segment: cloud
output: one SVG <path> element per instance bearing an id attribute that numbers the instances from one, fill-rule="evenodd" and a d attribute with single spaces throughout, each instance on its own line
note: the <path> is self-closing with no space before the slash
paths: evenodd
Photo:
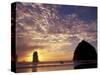
<path id="1" fill-rule="evenodd" d="M 91 19 L 87 22 L 86 20 L 82 19 L 81 20 L 80 14 L 84 16 L 86 14 L 82 14 L 83 13 L 91 9 L 92 11 L 92 7 L 86 7 L 89 8 L 85 10 L 85 7 L 83 12 L 78 14 L 74 12 L 69 14 L 65 14 L 63 19 L 62 13 L 58 13 L 61 12 L 61 8 L 66 8 L 60 5 L 55 5 L 43 4 L 25 3 L 18 3 L 16 9 L 17 13 L 16 11 L 16 32 L 17 38 L 16 36 L 17 42 L 17 49 L 20 53 L 20 50 L 24 50 L 26 51 L 38 48 L 48 50 L 67 50 L 74 50 L 77 44 L 83 39 L 84 39 L 92 44 L 93 42 L 94 44 L 92 45 L 96 47 L 97 35 L 97 24 L 96 19 Z M 79 8 L 83 9 L 83 7 L 81 7 Z M 77 9 L 76 9 L 77 11 L 81 12 Z M 84 17 L 88 17 L 88 15 Z M 66 10 L 68 9 L 63 9 Z M 70 9 L 69 11 L 71 12 Z"/>

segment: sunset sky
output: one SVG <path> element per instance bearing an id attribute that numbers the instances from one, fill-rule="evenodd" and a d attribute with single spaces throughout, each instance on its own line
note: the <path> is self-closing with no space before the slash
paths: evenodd
<path id="1" fill-rule="evenodd" d="M 18 57 L 18 61 L 24 61 L 28 62 L 32 61 L 32 55 L 34 51 L 37 51 L 39 56 L 39 60 L 42 61 L 59 61 L 72 60 L 73 54 L 74 51 L 79 42 L 84 39 L 85 40 L 89 42 L 91 44 L 97 49 L 97 8 L 95 7 L 76 6 L 66 5 L 61 5 L 47 4 L 43 4 L 25 3 L 17 3 L 16 6 L 16 45 L 16 50 Z"/>

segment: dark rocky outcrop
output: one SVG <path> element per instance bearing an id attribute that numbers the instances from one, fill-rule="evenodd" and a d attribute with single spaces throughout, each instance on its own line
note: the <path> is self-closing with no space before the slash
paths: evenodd
<path id="1" fill-rule="evenodd" d="M 38 55 L 37 51 L 36 50 L 33 54 L 33 62 L 39 62 Z"/>
<path id="2" fill-rule="evenodd" d="M 39 61 L 38 56 L 38 52 L 36 50 L 33 54 L 33 61 L 32 72 L 36 72 L 37 70 L 37 66 Z"/>
<path id="3" fill-rule="evenodd" d="M 73 59 L 75 67 L 73 68 L 77 69 L 88 68 L 96 68 L 97 66 L 97 54 L 95 49 L 92 45 L 87 42 L 83 40 L 83 41 L 79 43 L 75 50 Z"/>

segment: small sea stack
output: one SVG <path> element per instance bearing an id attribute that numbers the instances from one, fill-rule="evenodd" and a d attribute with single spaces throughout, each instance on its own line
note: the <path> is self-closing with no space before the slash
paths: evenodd
<path id="1" fill-rule="evenodd" d="M 97 66 L 97 53 L 95 48 L 90 44 L 84 40 L 82 40 L 78 45 L 75 50 L 73 58 L 74 64 L 75 65 L 74 68 L 75 69 L 90 68 L 96 68 Z"/>
<path id="2" fill-rule="evenodd" d="M 36 50 L 33 54 L 33 60 L 32 65 L 33 63 L 32 68 L 32 72 L 37 72 L 37 66 L 39 61 L 38 56 L 38 52 Z"/>
<path id="3" fill-rule="evenodd" d="M 36 50 L 33 54 L 33 62 L 39 62 L 38 55 L 37 51 Z"/>

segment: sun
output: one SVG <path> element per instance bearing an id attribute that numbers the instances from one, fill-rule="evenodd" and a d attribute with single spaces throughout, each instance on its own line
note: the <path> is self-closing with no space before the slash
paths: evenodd
<path id="1" fill-rule="evenodd" d="M 33 49 L 30 53 L 29 51 L 28 57 L 25 58 L 27 62 L 32 62 L 33 60 L 33 53 L 36 51 L 37 51 L 38 55 L 39 62 L 40 61 L 44 61 L 43 55 L 44 53 L 42 49 L 35 49 L 34 51 Z"/>
<path id="2" fill-rule="evenodd" d="M 26 58 L 27 62 L 32 62 L 32 57 L 30 56 Z"/>
<path id="3" fill-rule="evenodd" d="M 43 51 L 45 50 L 39 49 L 37 50 L 38 54 L 38 57 L 39 61 L 44 61 L 44 55 L 43 57 L 44 52 Z"/>

